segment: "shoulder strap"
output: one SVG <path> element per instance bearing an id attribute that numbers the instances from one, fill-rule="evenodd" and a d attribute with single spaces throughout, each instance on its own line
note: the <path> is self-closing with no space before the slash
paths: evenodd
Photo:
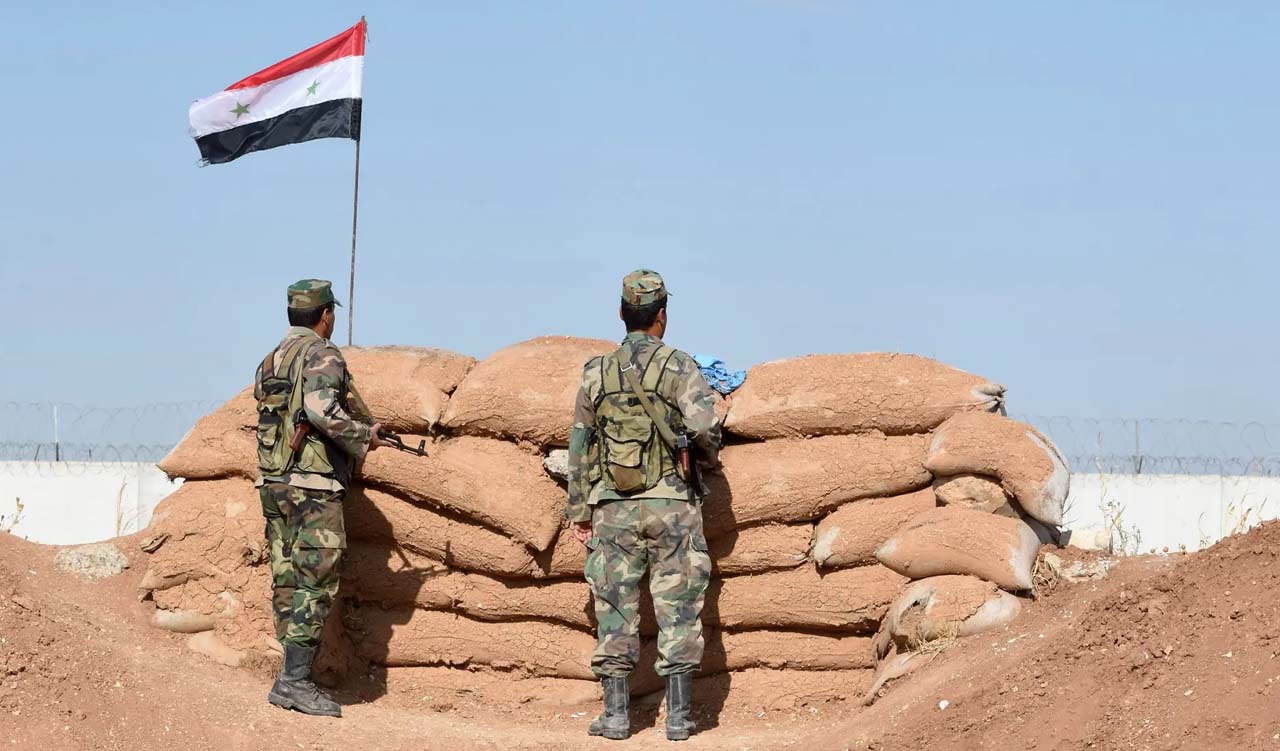
<path id="1" fill-rule="evenodd" d="M 627 351 L 626 347 L 620 347 L 614 356 L 618 361 L 619 368 L 626 381 L 629 388 L 649 418 L 654 424 L 663 440 L 671 450 L 676 451 L 678 440 L 674 432 L 667 423 L 658 413 L 656 407 L 644 389 L 636 372 L 638 368 L 633 356 L 635 351 Z M 624 365 L 623 353 L 626 352 L 626 361 Z"/>
<path id="2" fill-rule="evenodd" d="M 294 376 L 289 404 L 292 411 L 302 407 L 302 385 L 304 378 L 305 359 L 309 354 L 316 341 L 308 337 L 302 337 L 289 348 L 281 359 L 282 372 Z M 293 371 L 296 365 L 296 372 Z"/>

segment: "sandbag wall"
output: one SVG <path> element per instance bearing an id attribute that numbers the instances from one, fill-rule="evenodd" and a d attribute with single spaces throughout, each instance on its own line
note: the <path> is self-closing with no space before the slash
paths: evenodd
<path id="1" fill-rule="evenodd" d="M 728 442 L 721 469 L 711 474 L 703 518 L 716 572 L 704 614 L 708 646 L 703 674 L 763 670 L 841 671 L 852 695 L 865 687 L 878 660 L 897 645 L 906 650 L 936 634 L 966 635 L 1014 617 L 1018 600 L 998 593 L 1026 589 L 1043 524 L 1059 524 L 1067 480 L 1065 467 L 1047 438 L 996 413 L 1004 388 L 925 358 L 888 354 L 814 356 L 759 365 L 721 409 Z M 509 347 L 480 362 L 451 352 L 413 348 L 348 348 L 345 357 L 372 412 L 390 428 L 429 440 L 428 460 L 384 449 L 371 454 L 345 506 L 349 549 L 339 601 L 329 622 L 320 667 L 333 680 L 373 666 L 439 668 L 588 681 L 593 625 L 582 547 L 559 529 L 565 493 L 547 457 L 567 444 L 578 380 L 584 362 L 617 346 L 607 341 L 544 336 Z M 144 585 L 158 627 L 197 634 L 191 646 L 231 664 L 274 649 L 262 518 L 255 489 L 254 404 L 247 390 L 201 421 L 159 466 L 187 482 L 157 508 L 144 547 L 151 555 Z M 657 676 L 643 669 L 633 682 L 639 694 L 658 688 Z M 644 661 L 652 662 L 655 625 L 646 613 Z"/>

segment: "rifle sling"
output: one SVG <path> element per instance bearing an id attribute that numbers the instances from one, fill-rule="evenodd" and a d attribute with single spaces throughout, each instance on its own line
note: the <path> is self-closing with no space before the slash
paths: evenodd
<path id="1" fill-rule="evenodd" d="M 624 367 L 621 355 L 626 348 L 619 349 L 615 356 L 618 361 L 620 369 L 632 393 L 636 397 L 644 411 L 655 426 L 664 442 L 673 453 L 678 453 L 678 439 L 671 427 L 662 419 L 652 401 L 643 388 L 639 377 L 636 372 L 638 367 L 634 359 L 634 350 L 630 351 L 626 360 L 628 364 Z"/>

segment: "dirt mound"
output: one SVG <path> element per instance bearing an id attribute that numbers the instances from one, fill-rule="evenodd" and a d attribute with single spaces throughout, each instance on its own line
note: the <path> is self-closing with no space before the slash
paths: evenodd
<path id="1" fill-rule="evenodd" d="M 0 744 L 17 749 L 171 751 L 175 748 L 293 748 L 301 737 L 317 748 L 376 748 L 394 751 L 471 748 L 480 742 L 523 751 L 587 747 L 586 722 L 600 695 L 595 681 L 517 677 L 511 673 L 431 667 L 390 669 L 367 675 L 337 694 L 346 706 L 344 721 L 317 720 L 271 707 L 265 700 L 271 665 L 233 670 L 187 649 L 188 636 L 152 629 L 137 605 L 136 589 L 145 560 L 139 535 L 110 541 L 133 559 L 131 568 L 117 576 L 89 581 L 58 569 L 52 561 L 58 551 L 0 533 Z M 799 727 L 814 731 L 846 715 L 845 691 L 864 687 L 871 671 L 846 667 L 865 663 L 863 638 L 813 637 L 804 653 L 790 653 L 800 666 L 823 671 L 752 668 L 698 678 L 694 689 L 703 748 L 779 747 Z M 660 693 L 635 702 L 636 746 L 661 747 Z M 768 632 L 741 635 L 733 649 L 742 664 L 775 663 Z M 713 637 L 708 644 L 708 661 L 713 673 L 727 669 L 724 647 Z"/>
<path id="2" fill-rule="evenodd" d="M 1260 749 L 1277 747 L 1275 709 L 1280 693 L 1280 605 L 1273 595 L 1280 583 L 1280 522 L 1269 522 L 1245 534 L 1233 536 L 1197 554 L 1120 560 L 1105 579 L 1072 585 L 1060 583 L 1050 595 L 1029 606 L 1009 629 L 956 646 L 897 686 L 892 684 L 880 704 L 824 740 L 857 748 L 1019 748 Z M 890 723 L 890 713 L 909 720 Z"/>
<path id="3" fill-rule="evenodd" d="M 801 735 L 813 749 L 1039 749 L 1120 748 L 1229 750 L 1275 748 L 1275 704 L 1280 687 L 1280 607 L 1273 595 L 1280 583 L 1280 522 L 1272 522 L 1194 555 L 1121 560 L 1104 579 L 1057 587 L 1038 601 L 1025 603 L 1022 615 L 1010 626 L 954 644 L 907 679 L 891 684 L 877 705 L 863 709 L 856 701 L 872 680 L 868 669 L 847 669 L 861 652 L 860 642 L 814 634 L 801 654 L 773 650 L 774 632 L 742 632 L 720 649 L 709 634 L 708 663 L 769 661 L 786 652 L 815 670 L 747 669 L 701 677 L 694 683 L 702 746 L 715 749 L 784 747 Z M 318 721 L 270 708 L 263 699 L 265 673 L 224 668 L 186 650 L 186 637 L 149 628 L 136 600 L 145 535 L 111 541 L 131 558 L 131 567 L 118 576 L 89 582 L 55 568 L 56 550 L 0 534 L 0 741 L 18 749 L 133 749 L 291 747 L 300 736 L 321 747 L 456 748 L 483 742 L 516 749 L 586 748 L 585 725 L 598 700 L 597 684 L 584 680 L 515 677 L 509 673 L 429 667 L 395 668 L 371 672 L 339 693 L 347 709 L 343 722 Z M 635 746 L 661 748 L 659 695 L 637 701 Z"/>

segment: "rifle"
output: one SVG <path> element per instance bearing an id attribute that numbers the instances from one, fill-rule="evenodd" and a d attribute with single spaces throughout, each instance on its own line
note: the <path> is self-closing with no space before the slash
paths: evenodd
<path id="1" fill-rule="evenodd" d="M 386 443 L 390 447 L 400 451 L 422 457 L 428 456 L 425 446 L 425 440 L 421 440 L 416 448 L 405 443 L 402 436 L 389 430 L 383 428 L 378 430 L 378 438 Z M 295 457 L 301 449 L 302 444 L 313 428 L 306 416 L 305 411 L 300 410 L 294 419 L 295 429 L 289 447 Z"/>
<path id="2" fill-rule="evenodd" d="M 420 441 L 417 447 L 413 447 L 405 444 L 402 436 L 386 429 L 380 429 L 377 436 L 389 446 L 403 452 L 412 454 L 421 457 L 427 457 L 428 454 L 425 448 L 425 439 Z"/>

